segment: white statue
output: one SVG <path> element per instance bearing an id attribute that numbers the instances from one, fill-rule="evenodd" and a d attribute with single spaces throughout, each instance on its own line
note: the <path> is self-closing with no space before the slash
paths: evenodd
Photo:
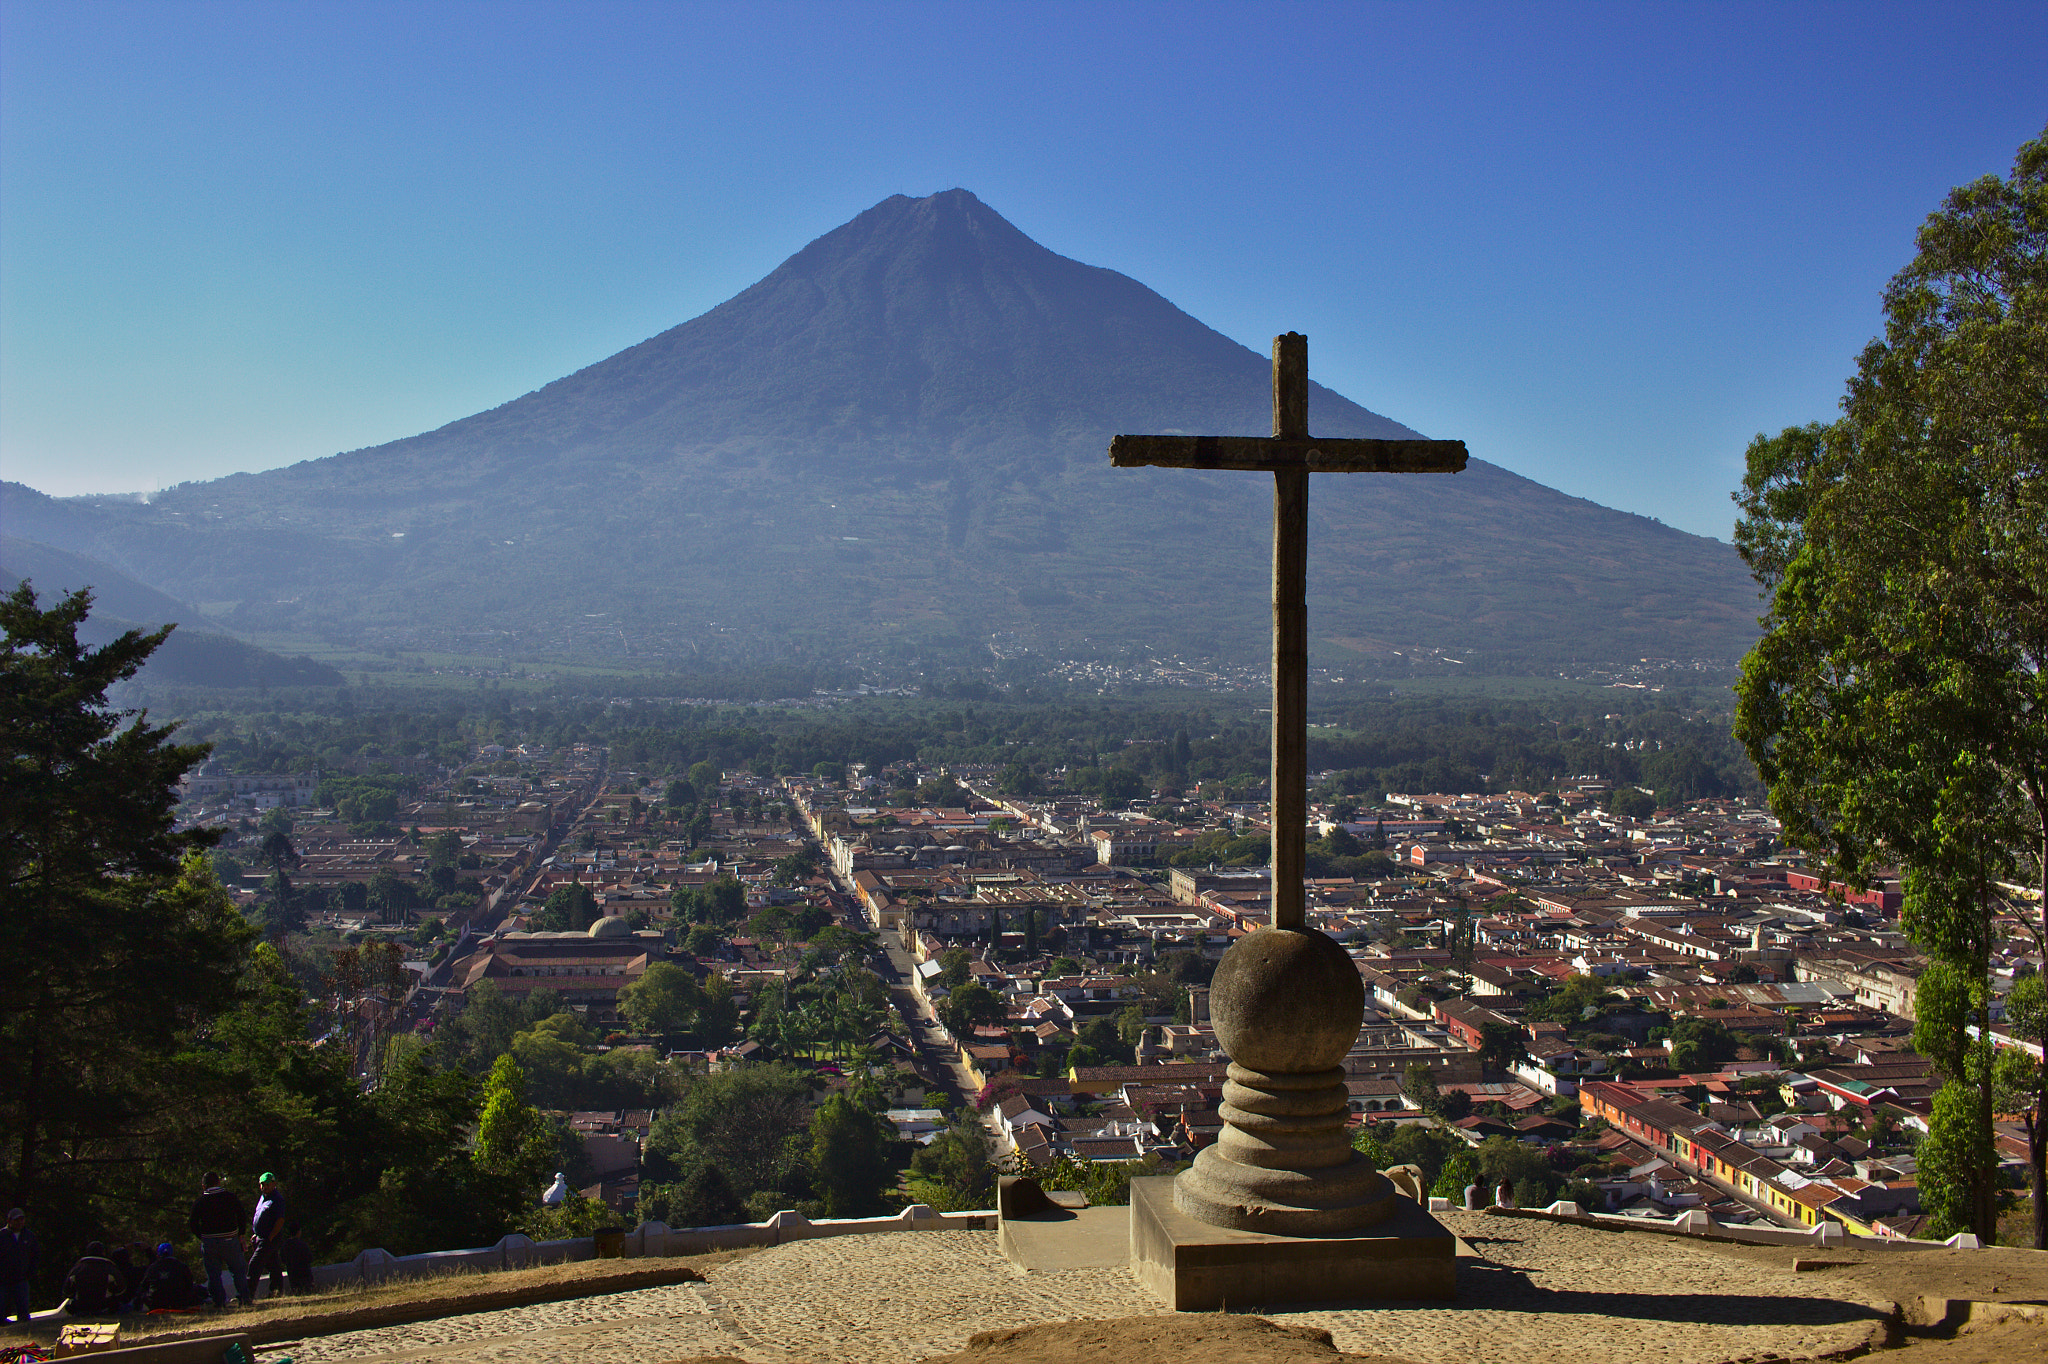
<path id="1" fill-rule="evenodd" d="M 566 1200 L 568 1189 L 564 1172 L 557 1172 L 554 1182 L 542 1195 L 543 1206 L 559 1206 Z"/>

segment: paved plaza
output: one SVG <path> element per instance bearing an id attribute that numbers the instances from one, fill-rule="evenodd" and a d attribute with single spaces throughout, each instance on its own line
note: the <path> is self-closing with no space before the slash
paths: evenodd
<path id="1" fill-rule="evenodd" d="M 708 1280 L 311 1339 L 291 1350 L 299 1364 L 404 1364 L 432 1360 L 583 1364 L 725 1355 L 752 1361 L 914 1361 L 960 1350 L 974 1332 L 1043 1322 L 1153 1315 L 1163 1310 L 1122 1269 L 1018 1270 L 998 1254 L 994 1232 L 950 1231 L 850 1236 L 774 1247 L 712 1267 Z M 1458 1302 L 1267 1313 L 1279 1322 L 1327 1328 L 1341 1351 L 1395 1355 L 1424 1364 L 1708 1364 L 1770 1356 L 1805 1357 L 1853 1350 L 1880 1335 L 1891 1303 L 1866 1299 L 1854 1285 L 1735 1258 L 1685 1239 L 1453 1213 L 1443 1218 L 1478 1254 L 1461 1262 Z"/>

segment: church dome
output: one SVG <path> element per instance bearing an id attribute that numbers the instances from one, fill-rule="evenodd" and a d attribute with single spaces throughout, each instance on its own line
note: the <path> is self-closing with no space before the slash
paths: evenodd
<path id="1" fill-rule="evenodd" d="M 630 926 L 623 917 L 601 917 L 592 923 L 587 931 L 590 938 L 605 938 L 629 936 L 633 931 Z"/>

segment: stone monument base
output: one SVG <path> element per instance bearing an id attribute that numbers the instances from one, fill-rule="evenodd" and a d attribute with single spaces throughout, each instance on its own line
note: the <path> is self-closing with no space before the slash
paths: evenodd
<path id="1" fill-rule="evenodd" d="M 1173 1177 L 1148 1177 L 1130 1182 L 1130 1264 L 1138 1283 L 1176 1311 L 1251 1310 L 1289 1304 L 1375 1300 L 1450 1299 L 1456 1297 L 1456 1237 L 1430 1214 L 1404 1197 L 1393 1214 L 1358 1233 L 1326 1236 L 1287 1236 L 1214 1227 L 1183 1214 L 1175 1206 Z"/>

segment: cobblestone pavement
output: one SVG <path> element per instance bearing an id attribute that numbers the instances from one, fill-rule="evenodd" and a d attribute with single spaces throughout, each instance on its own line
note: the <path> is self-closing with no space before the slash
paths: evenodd
<path id="1" fill-rule="evenodd" d="M 1151 1315 L 1163 1310 L 1120 1268 L 1023 1274 L 999 1256 L 993 1232 L 952 1231 L 851 1236 L 777 1246 L 712 1268 L 707 1281 L 310 1339 L 292 1351 L 299 1364 L 397 1364 L 436 1360 L 552 1364 L 671 1360 L 694 1355 L 730 1355 L 753 1361 L 871 1361 L 904 1364 L 960 1349 L 976 1331 L 1048 1321 Z M 1452 1214 L 1444 1219 L 1481 1257 L 1461 1263 L 1457 1302 L 1267 1314 L 1288 1323 L 1326 1327 L 1342 1351 L 1400 1355 L 1421 1364 L 1706 1364 L 1772 1355 L 1802 1357 L 1854 1349 L 1879 1331 L 1889 1304 L 1828 1295 L 1823 1278 L 1741 1261 L 1679 1238 L 1604 1232 L 1566 1225 Z"/>

